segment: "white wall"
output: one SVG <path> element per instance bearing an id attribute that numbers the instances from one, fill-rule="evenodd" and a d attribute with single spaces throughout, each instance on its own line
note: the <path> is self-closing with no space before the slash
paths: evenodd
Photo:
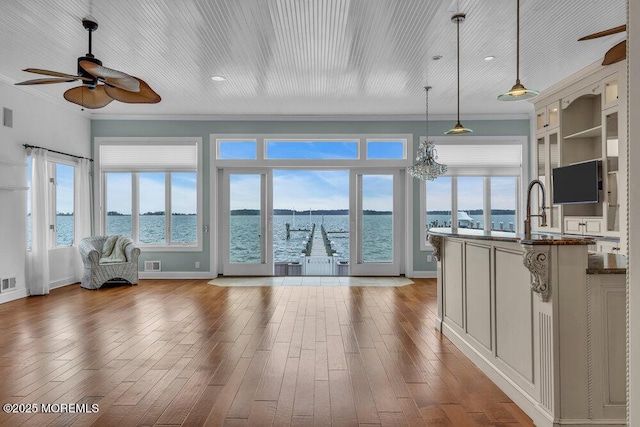
<path id="1" fill-rule="evenodd" d="M 24 163 L 26 155 L 22 144 L 26 143 L 82 156 L 90 156 L 90 120 L 87 112 L 81 114 L 79 105 L 76 109 L 65 101 L 59 103 L 42 98 L 0 80 L 0 116 L 3 107 L 13 110 L 13 128 L 5 127 L 0 121 L 0 159 Z M 26 192 L 0 190 L 0 278 L 17 277 L 17 290 L 0 295 L 0 303 L 26 296 L 25 275 L 26 245 Z M 51 264 L 50 276 L 54 286 L 62 284 L 66 281 L 75 279 L 72 262 L 56 262 L 56 260 L 74 259 L 75 248 L 56 249 Z M 0 184 L 26 185 L 26 169 L 22 167 L 10 166 L 0 163 Z M 60 86 L 60 100 L 64 88 Z"/>
<path id="2" fill-rule="evenodd" d="M 628 248 L 629 260 L 628 278 L 629 282 L 629 361 L 628 365 L 629 385 L 629 426 L 640 426 L 640 288 L 638 283 L 640 279 L 640 263 L 633 262 L 640 259 L 640 225 L 632 219 L 638 218 L 633 214 L 640 212 L 640 188 L 637 184 L 640 180 L 640 170 L 636 167 L 629 167 L 629 202 L 628 206 L 629 230 Z M 629 157 L 628 161 L 630 165 L 637 165 L 640 160 L 640 56 L 638 55 L 640 43 L 640 1 L 628 0 L 628 52 L 635 53 L 628 56 L 628 80 L 629 94 L 628 98 L 629 108 L 628 113 L 629 129 L 628 141 L 629 151 Z"/>

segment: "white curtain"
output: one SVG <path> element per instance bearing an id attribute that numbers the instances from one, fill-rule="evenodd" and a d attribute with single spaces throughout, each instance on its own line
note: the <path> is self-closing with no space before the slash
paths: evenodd
<path id="1" fill-rule="evenodd" d="M 26 275 L 28 282 L 29 295 L 44 295 L 49 293 L 49 225 L 50 221 L 49 190 L 49 184 L 47 170 L 47 151 L 43 149 L 32 149 L 30 153 L 32 160 L 31 195 L 31 250 L 27 256 L 27 270 Z"/>
<path id="2" fill-rule="evenodd" d="M 74 180 L 75 184 L 75 204 L 74 211 L 75 233 L 74 244 L 77 248 L 80 242 L 83 238 L 91 236 L 91 200 L 91 162 L 86 159 L 80 159 L 76 168 Z M 83 263 L 78 251 L 75 255 L 75 269 L 76 280 L 80 281 L 83 273 Z"/>

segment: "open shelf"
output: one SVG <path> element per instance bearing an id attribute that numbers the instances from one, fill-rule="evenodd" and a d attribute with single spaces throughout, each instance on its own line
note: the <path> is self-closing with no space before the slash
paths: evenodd
<path id="1" fill-rule="evenodd" d="M 578 132 L 565 136 L 564 139 L 566 139 L 588 138 L 601 136 L 601 133 L 602 125 L 598 125 L 598 126 Z"/>

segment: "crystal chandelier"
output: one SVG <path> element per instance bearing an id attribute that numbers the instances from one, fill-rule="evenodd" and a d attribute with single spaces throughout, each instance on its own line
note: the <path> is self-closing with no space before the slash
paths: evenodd
<path id="1" fill-rule="evenodd" d="M 426 181 L 427 180 L 433 180 L 447 171 L 447 166 L 437 162 L 437 152 L 434 143 L 429 140 L 428 122 L 429 124 L 428 91 L 432 88 L 429 86 L 425 86 L 426 98 L 426 132 L 424 140 L 421 138 L 415 165 L 408 167 L 408 173 L 415 178 Z"/>

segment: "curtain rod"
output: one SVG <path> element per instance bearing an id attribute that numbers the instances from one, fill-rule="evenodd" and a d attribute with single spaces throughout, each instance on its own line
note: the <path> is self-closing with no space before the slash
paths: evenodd
<path id="1" fill-rule="evenodd" d="M 91 162 L 95 161 L 93 159 L 75 155 L 58 151 L 50 149 L 43 147 L 26 144 L 22 145 L 26 148 L 36 148 L 43 149 L 47 151 L 72 157 L 76 158 L 89 160 Z"/>

